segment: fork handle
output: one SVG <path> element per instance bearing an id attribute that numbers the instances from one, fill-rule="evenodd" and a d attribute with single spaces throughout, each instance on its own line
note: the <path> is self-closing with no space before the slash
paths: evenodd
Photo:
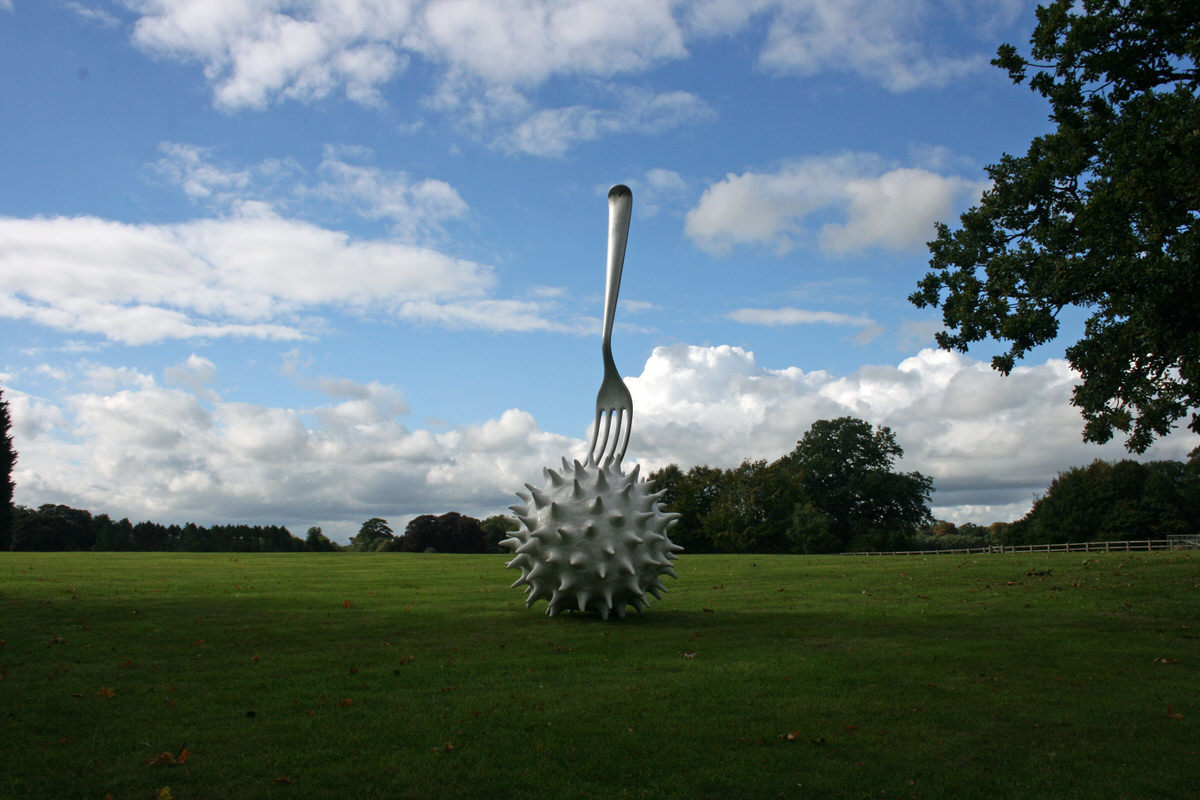
<path id="1" fill-rule="evenodd" d="M 632 192 L 627 186 L 618 184 L 612 187 L 608 192 L 609 210 L 609 221 L 604 309 L 602 336 L 602 350 L 607 363 L 612 361 L 611 348 L 611 338 L 627 243 L 632 209 Z"/>

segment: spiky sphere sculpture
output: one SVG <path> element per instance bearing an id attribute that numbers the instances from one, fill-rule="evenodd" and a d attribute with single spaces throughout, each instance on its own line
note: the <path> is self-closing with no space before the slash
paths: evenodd
<path id="1" fill-rule="evenodd" d="M 548 600 L 548 615 L 554 616 L 564 609 L 593 610 L 606 620 L 612 612 L 623 618 L 629 605 L 641 612 L 647 591 L 658 599 L 666 589 L 659 577 L 664 574 L 677 577 L 671 563 L 682 548 L 669 540 L 667 531 L 680 515 L 661 511 L 657 502 L 662 493 L 648 493 L 646 482 L 638 480 L 638 466 L 627 476 L 618 465 L 570 464 L 563 458 L 563 471 L 543 469 L 547 485 L 542 489 L 526 483 L 527 492 L 516 493 L 526 504 L 511 506 L 521 525 L 499 544 L 516 554 L 507 566 L 522 572 L 513 587 L 526 585 L 526 607 L 541 599 Z"/>

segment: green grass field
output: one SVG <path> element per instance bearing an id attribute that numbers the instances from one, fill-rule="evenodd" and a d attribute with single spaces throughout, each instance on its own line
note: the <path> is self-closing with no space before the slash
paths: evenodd
<path id="1" fill-rule="evenodd" d="M 543 603 L 527 611 L 501 556 L 2 553 L 0 557 L 0 792 L 4 798 L 460 798 L 1087 797 L 1187 797 L 1200 782 L 1200 553 L 889 557 L 682 556 L 669 594 L 642 616 L 606 623 L 583 614 L 545 618 Z"/>

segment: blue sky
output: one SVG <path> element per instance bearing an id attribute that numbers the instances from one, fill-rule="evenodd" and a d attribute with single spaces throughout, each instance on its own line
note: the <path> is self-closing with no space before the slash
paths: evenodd
<path id="1" fill-rule="evenodd" d="M 1080 319 L 1064 320 L 1064 340 L 1037 350 L 1009 379 L 990 371 L 988 346 L 962 356 L 935 349 L 936 315 L 906 302 L 926 268 L 934 221 L 952 222 L 987 188 L 984 168 L 1049 128 L 1044 103 L 987 63 L 1001 42 L 1025 43 L 1034 24 L 1034 4 L 1017 0 L 695 0 L 254 0 L 0 0 L 0 379 L 15 422 L 17 501 L 32 506 L 52 501 L 139 520 L 284 522 L 299 534 L 313 524 L 344 540 L 372 515 L 401 526 L 417 513 L 499 514 L 544 465 L 582 453 L 602 372 L 598 350 L 609 185 L 632 186 L 634 211 L 613 349 L 638 411 L 626 462 L 728 465 L 786 454 L 814 420 L 850 414 L 893 428 L 905 453 L 904 466 L 934 476 L 938 517 L 983 523 L 1017 518 L 1062 468 L 1125 455 L 1119 444 L 1083 445 L 1062 350 Z M 1176 432 L 1147 456 L 1180 459 L 1195 444 Z"/>

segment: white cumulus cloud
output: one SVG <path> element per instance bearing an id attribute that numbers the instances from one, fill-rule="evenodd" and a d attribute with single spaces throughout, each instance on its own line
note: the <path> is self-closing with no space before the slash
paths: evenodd
<path id="1" fill-rule="evenodd" d="M 950 218 L 960 206 L 967 204 L 983 191 L 984 184 L 953 175 L 941 175 L 922 168 L 891 167 L 879 157 L 868 153 L 843 153 L 831 156 L 805 158 L 784 163 L 776 171 L 732 174 L 709 186 L 686 218 L 685 232 L 700 248 L 715 254 L 726 254 L 736 246 L 767 246 L 781 254 L 799 246 L 818 247 L 827 252 L 844 253 L 875 247 L 902 250 L 918 248 L 933 235 L 933 222 Z M 830 214 L 837 215 L 840 221 L 819 222 Z"/>
<path id="2" fill-rule="evenodd" d="M 530 412 L 511 408 L 482 423 L 438 430 L 411 429 L 399 419 L 408 411 L 401 388 L 328 376 L 315 386 L 330 402 L 302 409 L 226 401 L 210 390 L 220 366 L 194 355 L 168 369 L 169 376 L 193 375 L 196 386 L 166 385 L 151 374 L 123 367 L 91 366 L 63 399 L 36 398 L 6 387 L 19 459 L 16 470 L 17 502 L 34 506 L 51 501 L 134 519 L 283 522 L 297 532 L 315 523 L 346 539 L 363 519 L 378 515 L 399 524 L 418 514 L 456 510 L 479 517 L 502 512 L 525 481 L 539 481 L 542 467 L 584 454 L 585 440 L 543 430 Z M 746 458 L 775 459 L 790 451 L 814 421 L 849 415 L 892 428 L 905 454 L 900 469 L 920 471 L 935 478 L 934 513 L 941 518 L 985 523 L 1019 518 L 1059 471 L 1097 459 L 1127 457 L 1119 444 L 1088 446 L 1080 441 L 1081 418 L 1068 401 L 1076 376 L 1058 359 L 1016 368 L 1008 378 L 963 355 L 927 349 L 898 363 L 863 367 L 848 375 L 761 366 L 751 352 L 737 347 L 681 345 L 655 348 L 639 375 L 627 378 L 637 413 L 628 458 L 651 470 L 669 463 L 731 467 Z M 1177 432 L 1157 443 L 1147 457 L 1183 459 L 1194 443 L 1191 433 Z"/>
<path id="3" fill-rule="evenodd" d="M 246 203 L 235 216 L 167 225 L 129 224 L 88 217 L 0 218 L 0 273 L 6 277 L 0 292 L 0 316 L 30 320 L 55 329 L 102 335 L 113 341 L 141 344 L 175 338 L 252 337 L 293 341 L 307 335 L 294 321 L 295 313 L 320 307 L 397 311 L 406 303 L 484 300 L 496 281 L 490 267 L 393 240 L 358 240 L 344 233 L 281 217 L 260 204 Z"/>

